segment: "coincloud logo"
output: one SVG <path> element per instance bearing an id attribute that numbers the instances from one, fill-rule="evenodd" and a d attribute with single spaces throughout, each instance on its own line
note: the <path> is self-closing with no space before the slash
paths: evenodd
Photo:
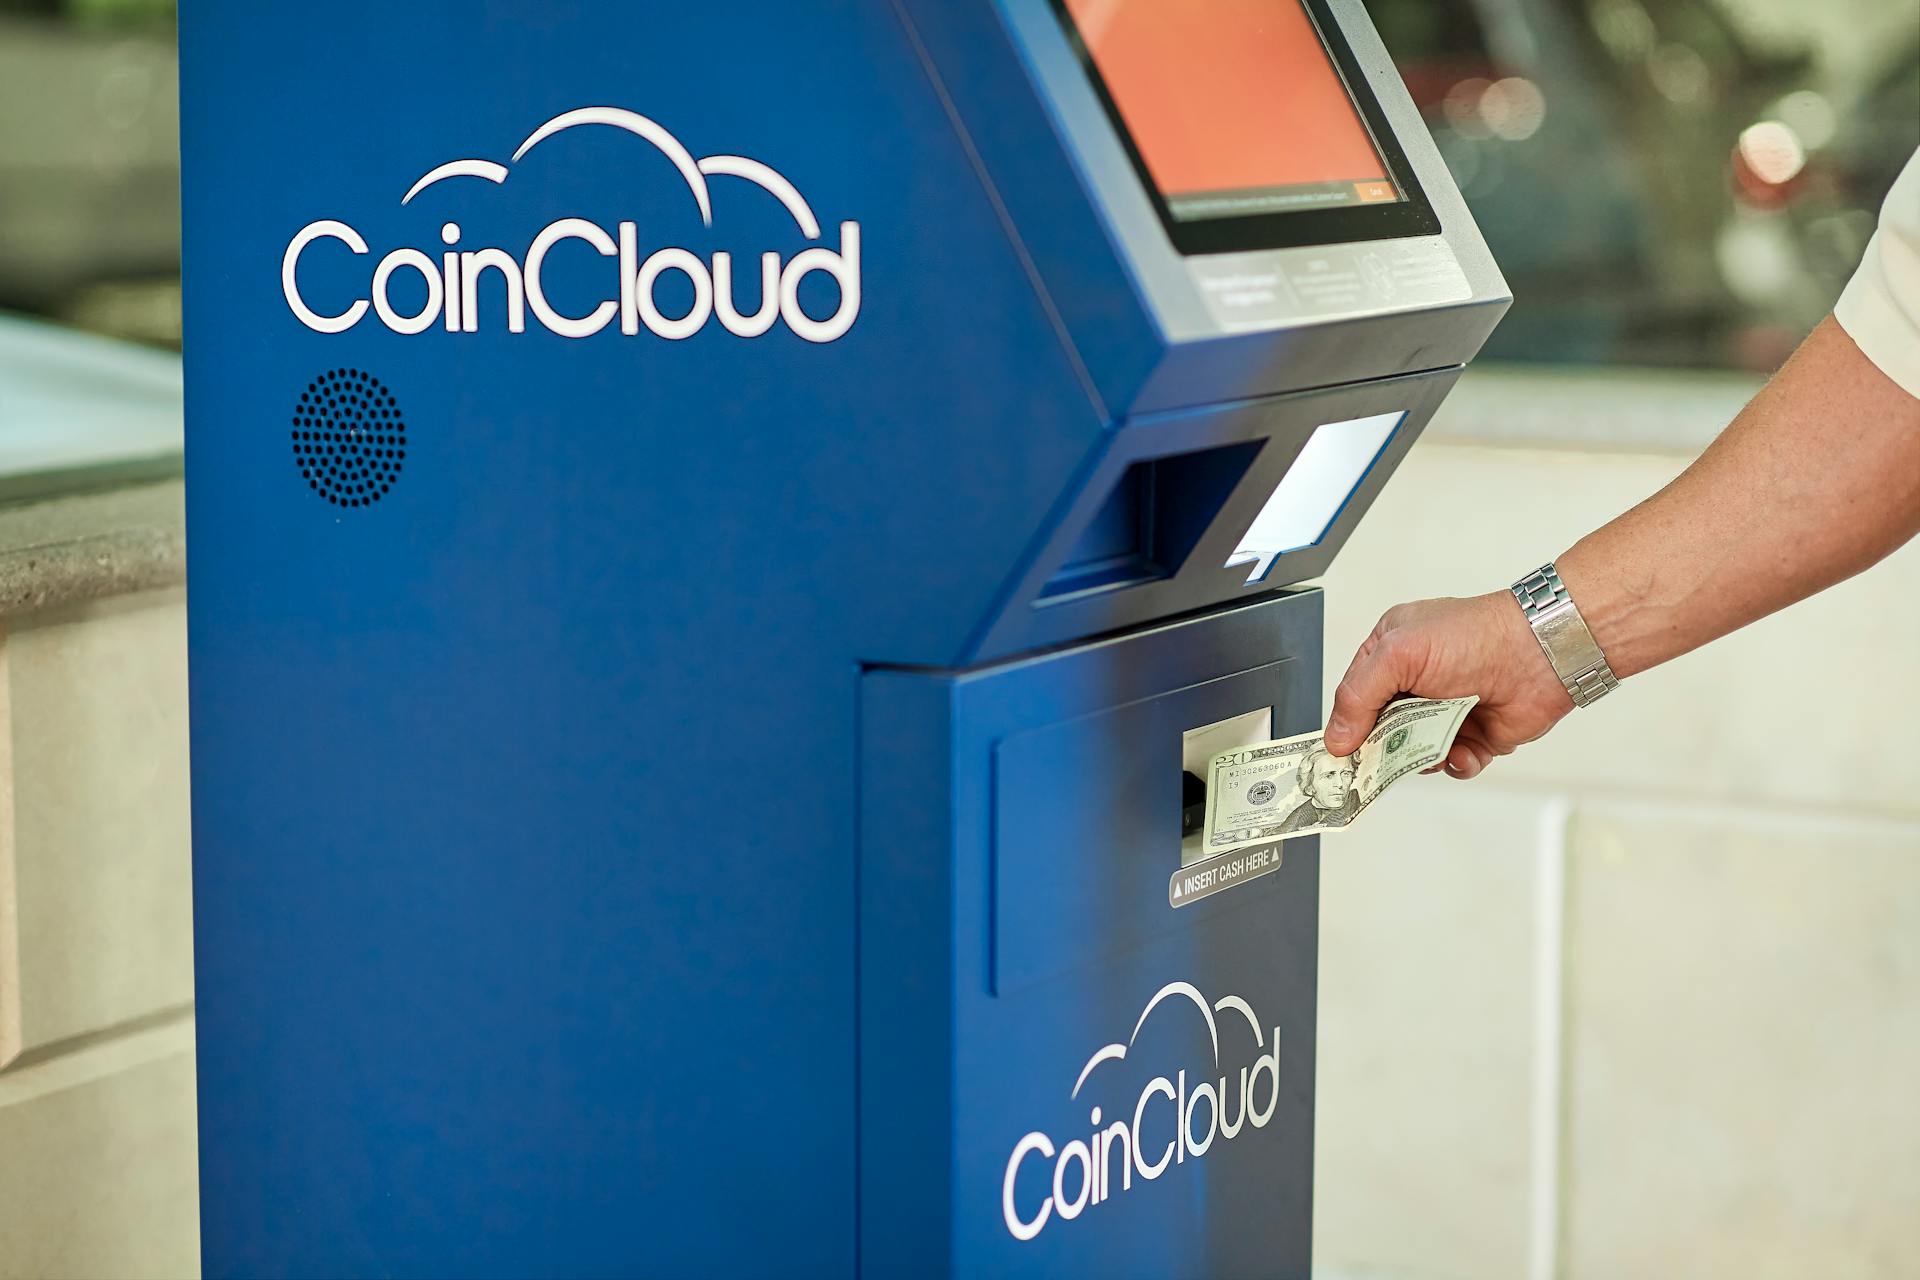
<path id="1" fill-rule="evenodd" d="M 1164 1004 L 1191 1004 L 1204 1023 L 1212 1053 L 1211 1064 L 1191 1087 L 1184 1067 L 1171 1079 L 1163 1074 L 1150 1079 L 1131 1104 L 1103 1126 L 1103 1107 L 1093 1104 L 1089 1114 L 1090 1135 L 1059 1143 L 1042 1131 L 1028 1132 L 1014 1147 L 1004 1170 L 1002 1202 L 1005 1225 L 1018 1241 L 1035 1239 L 1055 1215 L 1067 1221 L 1131 1188 L 1135 1176 L 1150 1182 L 1186 1160 L 1203 1158 L 1217 1140 L 1230 1142 L 1248 1127 L 1264 1129 L 1276 1112 L 1279 1089 L 1279 1029 L 1275 1026 L 1267 1039 L 1251 1006 L 1239 996 L 1228 995 L 1211 1004 L 1194 985 L 1179 980 L 1162 987 L 1145 1005 L 1127 1041 L 1104 1045 L 1085 1062 L 1069 1096 L 1077 1101 L 1103 1063 L 1125 1060 L 1151 1015 Z M 1237 1013 L 1250 1029 L 1255 1057 L 1236 1071 L 1222 1066 L 1221 1029 L 1215 1014 Z M 1024 1205 L 1018 1200 L 1016 1184 L 1023 1164 L 1026 1160 L 1053 1161 L 1050 1193 Z M 1146 1131 L 1168 1132 L 1157 1116 L 1172 1120 L 1172 1133 L 1156 1151 Z M 1257 1099 L 1265 1076 L 1265 1105 Z"/>
<path id="2" fill-rule="evenodd" d="M 589 338 L 616 322 L 625 336 L 645 331 L 670 340 L 686 339 L 716 319 L 727 332 L 742 338 L 760 337 L 779 321 L 808 342 L 829 343 L 848 332 L 860 309 L 860 226 L 852 221 L 840 222 L 838 248 L 816 242 L 785 261 L 774 251 L 761 252 L 751 312 L 739 306 L 738 268 L 729 252 L 715 252 L 705 259 L 685 247 L 656 247 L 642 258 L 637 223 L 622 220 L 612 232 L 585 218 L 564 217 L 539 230 L 522 257 L 498 247 L 458 248 L 462 228 L 450 221 L 440 228 L 444 250 L 438 260 L 418 247 L 396 247 L 377 260 L 366 293 L 336 314 L 321 314 L 304 300 L 298 283 L 302 255 L 319 241 L 338 241 L 355 256 L 371 253 L 367 241 L 349 223 L 333 219 L 316 220 L 301 228 L 286 247 L 281 268 L 283 294 L 294 316 L 309 329 L 330 334 L 352 329 L 372 310 L 382 325 L 399 334 L 418 334 L 440 323 L 447 332 L 476 333 L 481 319 L 477 299 L 483 287 L 504 290 L 506 329 L 524 333 L 528 312 L 545 329 L 567 338 Z M 811 207 L 792 183 L 769 165 L 744 156 L 719 154 L 697 158 L 672 134 L 650 118 L 617 107 L 592 106 L 567 111 L 541 124 L 520 143 L 506 164 L 484 159 L 451 159 L 424 172 L 399 200 L 403 206 L 437 183 L 461 178 L 504 185 L 516 165 L 535 147 L 571 129 L 592 125 L 621 128 L 657 148 L 677 169 L 704 227 L 714 225 L 711 179 L 739 180 L 757 186 L 783 206 L 807 241 L 821 241 L 822 229 Z M 610 260 L 605 294 L 581 314 L 564 313 L 550 300 L 541 280 L 548 252 L 565 240 L 579 240 Z M 798 295 L 803 278 L 817 271 L 838 285 L 839 301 L 831 315 L 818 320 L 801 309 Z M 391 284 L 399 273 L 415 273 L 425 282 L 425 302 L 411 314 L 397 310 L 390 298 Z M 672 272 L 691 284 L 691 303 L 682 314 L 666 315 L 656 300 L 656 287 Z"/>

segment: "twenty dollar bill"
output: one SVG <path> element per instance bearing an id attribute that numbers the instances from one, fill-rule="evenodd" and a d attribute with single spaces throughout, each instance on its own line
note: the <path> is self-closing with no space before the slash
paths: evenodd
<path id="1" fill-rule="evenodd" d="M 1349 757 L 1329 755 L 1320 732 L 1315 732 L 1224 752 L 1211 759 L 1207 781 L 1203 857 L 1239 848 L 1345 828 L 1399 778 L 1443 762 L 1465 718 L 1479 699 L 1471 697 L 1449 700 L 1408 699 L 1389 705 L 1360 747 Z"/>

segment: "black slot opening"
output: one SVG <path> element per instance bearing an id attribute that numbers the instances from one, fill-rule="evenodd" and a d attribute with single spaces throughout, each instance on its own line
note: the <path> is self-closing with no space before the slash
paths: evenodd
<path id="1" fill-rule="evenodd" d="M 1048 580 L 1037 600 L 1044 602 L 1169 578 L 1178 572 L 1239 482 L 1264 441 L 1255 440 L 1131 463 L 1080 535 L 1063 563 Z"/>

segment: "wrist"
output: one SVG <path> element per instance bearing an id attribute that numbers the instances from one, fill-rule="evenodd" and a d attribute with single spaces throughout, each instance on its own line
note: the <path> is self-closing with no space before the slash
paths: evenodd
<path id="1" fill-rule="evenodd" d="M 1505 589 L 1487 593 L 1479 599 L 1490 620 L 1501 657 L 1500 667 L 1509 688 L 1517 700 L 1538 705 L 1556 706 L 1567 712 L 1574 709 L 1573 701 L 1562 683 L 1510 590 Z"/>
<path id="2" fill-rule="evenodd" d="M 1555 562 L 1562 580 L 1575 602 L 1595 641 L 1617 677 L 1624 679 L 1656 664 L 1648 655 L 1647 637 L 1665 626 L 1653 617 L 1656 608 L 1652 581 L 1624 585 L 1617 573 L 1609 572 L 1583 539 Z"/>

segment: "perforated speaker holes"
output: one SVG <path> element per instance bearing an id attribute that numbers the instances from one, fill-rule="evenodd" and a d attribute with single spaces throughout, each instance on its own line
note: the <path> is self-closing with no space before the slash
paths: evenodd
<path id="1" fill-rule="evenodd" d="M 342 368 L 327 371 L 308 384 L 292 414 L 292 448 L 302 476 L 317 495 L 340 507 L 368 506 L 386 495 L 398 478 L 406 457 L 406 426 L 394 397 L 378 379 L 360 369 Z"/>

